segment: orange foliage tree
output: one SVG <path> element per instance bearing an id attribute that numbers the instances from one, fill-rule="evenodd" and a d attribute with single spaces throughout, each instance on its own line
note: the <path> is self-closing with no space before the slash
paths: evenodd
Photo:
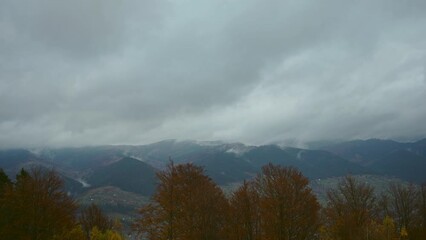
<path id="1" fill-rule="evenodd" d="M 426 239 L 426 183 L 425 183 L 421 185 L 420 190 L 418 206 L 419 206 L 420 223 L 421 231 L 420 235 L 422 239 Z"/>
<path id="2" fill-rule="evenodd" d="M 10 184 L 4 190 L 1 200 L 2 219 L 6 219 L 7 223 L 0 226 L 0 237 L 3 239 L 28 239 L 39 240 L 51 239 L 76 227 L 75 214 L 77 206 L 73 199 L 70 198 L 63 189 L 63 183 L 60 177 L 54 171 L 44 171 L 37 168 L 31 170 L 29 173 L 23 170 L 17 176 L 16 184 Z"/>
<path id="3" fill-rule="evenodd" d="M 86 235 L 86 238 L 89 239 L 90 234 L 93 228 L 94 229 L 95 228 L 101 232 L 105 232 L 113 229 L 113 221 L 104 214 L 100 208 L 96 205 L 92 203 L 92 204 L 82 209 L 80 216 L 78 220 L 82 227 L 82 229 Z"/>
<path id="4" fill-rule="evenodd" d="M 243 185 L 238 188 L 232 195 L 230 199 L 230 211 L 231 215 L 229 228 L 228 235 L 230 239 L 241 240 L 254 240 L 261 239 L 261 222 L 259 200 L 259 195 L 252 181 L 248 182 L 244 181 Z"/>
<path id="5" fill-rule="evenodd" d="M 319 225 L 319 216 L 318 214 L 320 207 L 315 196 L 312 192 L 308 185 L 308 179 L 301 174 L 301 172 L 291 167 L 283 167 L 270 164 L 263 167 L 261 173 L 253 180 L 245 183 L 231 195 L 230 203 L 232 218 L 231 224 L 230 239 L 247 240 L 268 239 L 266 240 L 295 239 L 312 239 L 316 236 Z"/>
<path id="6" fill-rule="evenodd" d="M 373 188 L 367 184 L 361 183 L 351 176 L 347 176 L 341 181 L 336 189 L 328 191 L 327 196 L 328 200 L 325 212 L 327 220 L 326 224 L 334 239 L 346 239 L 350 240 L 355 239 L 364 239 L 368 238 L 369 234 L 371 235 L 369 227 L 373 225 L 377 211 L 376 199 Z"/>
<path id="7" fill-rule="evenodd" d="M 426 214 L 426 189 L 425 185 L 419 186 L 421 187 L 412 184 L 408 185 L 404 185 L 399 183 L 391 183 L 388 189 L 389 201 L 389 212 L 395 219 L 397 228 L 402 235 L 405 235 L 405 238 L 415 240 L 425 239 L 426 233 L 425 235 L 426 226 L 425 228 Z"/>
<path id="8" fill-rule="evenodd" d="M 179 165 L 175 165 L 171 162 L 165 171 L 161 171 L 157 175 L 160 182 L 152 199 L 152 203 L 145 206 L 139 212 L 141 216 L 135 223 L 134 227 L 141 236 L 151 240 L 164 239 L 168 239 L 172 240 L 177 239 L 223 239 L 228 205 L 226 198 L 220 188 L 209 178 L 204 173 L 203 169 L 190 163 Z"/>
<path id="9" fill-rule="evenodd" d="M 316 235 L 319 225 L 319 211 L 320 207 L 315 196 L 308 185 L 309 182 L 307 178 L 303 176 L 301 172 L 292 167 L 283 167 L 270 164 L 263 167 L 261 172 L 254 180 L 254 185 L 256 190 L 259 195 L 259 202 L 262 233 L 262 239 L 274 240 L 287 239 L 312 239 Z"/>

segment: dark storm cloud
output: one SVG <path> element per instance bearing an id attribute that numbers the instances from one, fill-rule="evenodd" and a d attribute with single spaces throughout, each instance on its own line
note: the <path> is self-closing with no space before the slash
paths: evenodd
<path id="1" fill-rule="evenodd" d="M 75 1 L 22 1 L 0 0 L 0 147 L 29 146 L 27 147 L 124 143 L 139 144 L 168 138 L 239 141 L 256 144 L 289 140 L 301 144 L 307 141 L 326 139 L 346 139 L 375 137 L 405 139 L 424 137 L 426 133 L 426 108 L 421 106 L 426 96 L 426 15 L 426 3 L 422 1 L 267 1 L 243 0 L 195 1 L 177 0 L 115 1 L 111 0 Z"/>

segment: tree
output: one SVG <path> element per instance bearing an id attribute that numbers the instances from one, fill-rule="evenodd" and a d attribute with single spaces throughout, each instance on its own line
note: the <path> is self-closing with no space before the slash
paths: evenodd
<path id="1" fill-rule="evenodd" d="M 297 169 L 290 167 L 281 167 L 270 164 L 262 167 L 262 173 L 258 174 L 254 181 L 254 185 L 256 190 L 259 195 L 259 202 L 262 233 L 262 239 L 312 239 L 317 232 L 319 225 L 319 217 L 318 212 L 320 207 L 315 196 L 312 192 L 308 185 L 309 180 L 300 173 Z"/>
<path id="2" fill-rule="evenodd" d="M 419 193 L 414 185 L 405 186 L 399 183 L 393 183 L 389 185 L 388 191 L 390 198 L 390 210 L 393 217 L 396 221 L 397 228 L 402 232 L 406 232 L 409 239 L 413 239 L 412 234 L 417 226 L 417 224 L 416 205 L 418 202 Z"/>
<path id="3" fill-rule="evenodd" d="M 325 210 L 326 220 L 326 226 L 335 238 L 340 239 L 346 239 L 350 240 L 355 239 L 366 239 L 370 233 L 368 228 L 369 226 L 375 218 L 377 211 L 376 200 L 373 188 L 367 184 L 361 183 L 351 176 L 347 176 L 338 185 L 337 189 L 328 191 L 327 196 L 328 202 Z"/>
<path id="4" fill-rule="evenodd" d="M 0 197 L 1 197 L 4 191 L 4 188 L 7 186 L 12 184 L 11 180 L 9 179 L 8 174 L 7 176 L 1 167 L 0 169 Z"/>
<path id="5" fill-rule="evenodd" d="M 86 236 L 82 229 L 81 225 L 78 225 L 74 227 L 74 228 L 64 232 L 62 234 L 56 235 L 53 238 L 53 240 L 81 240 L 86 238 Z"/>
<path id="6" fill-rule="evenodd" d="M 79 223 L 81 224 L 82 228 L 88 239 L 89 239 L 90 233 L 92 229 L 96 227 L 96 229 L 102 232 L 106 232 L 108 230 L 112 230 L 113 226 L 113 221 L 106 216 L 99 207 L 92 203 L 91 205 L 86 207 L 82 209 L 81 214 L 79 218 Z"/>
<path id="7" fill-rule="evenodd" d="M 254 186 L 253 182 L 248 182 L 244 181 L 243 185 L 238 188 L 232 195 L 230 201 L 230 211 L 232 218 L 231 217 L 230 229 L 228 232 L 230 239 L 243 240 L 254 240 L 261 239 L 261 222 L 259 200 L 259 195 Z"/>
<path id="8" fill-rule="evenodd" d="M 9 190 L 7 189 L 11 187 L 12 183 L 8 176 L 4 173 L 3 169 L 0 168 L 0 235 L 2 231 L 2 230 L 9 222 L 9 218 L 10 214 L 8 210 L 5 205 L 4 194 L 4 193 Z"/>
<path id="9" fill-rule="evenodd" d="M 7 210 L 7 224 L 2 226 L 0 230 L 0 236 L 5 239 L 51 239 L 73 229 L 76 225 L 75 218 L 75 214 L 77 206 L 73 199 L 70 198 L 63 189 L 63 183 L 59 176 L 53 171 L 43 171 L 39 168 L 35 168 L 29 173 L 22 169 L 18 175 L 16 183 L 5 191 L 2 203 L 3 208 Z"/>
<path id="10" fill-rule="evenodd" d="M 106 230 L 105 232 L 101 231 L 96 227 L 94 227 L 90 232 L 90 240 L 123 240 L 124 238 L 118 233 L 112 230 Z"/>
<path id="11" fill-rule="evenodd" d="M 142 236 L 152 240 L 157 239 L 212 239 L 223 239 L 224 229 L 226 217 L 227 202 L 220 188 L 209 178 L 204 173 L 203 169 L 190 163 L 177 166 L 170 162 L 166 170 L 159 172 L 157 176 L 160 182 L 152 199 L 152 203 L 145 206 L 139 212 L 141 216 L 135 223 L 134 227 Z"/>
<path id="12" fill-rule="evenodd" d="M 395 235 L 395 225 L 394 221 L 391 217 L 387 216 L 383 219 L 384 232 L 385 238 L 387 240 L 393 239 Z"/>
<path id="13" fill-rule="evenodd" d="M 421 233 L 420 237 L 423 239 L 426 239 L 426 183 L 423 183 L 420 188 L 419 200 L 418 207 L 419 205 L 420 223 L 421 229 Z"/>

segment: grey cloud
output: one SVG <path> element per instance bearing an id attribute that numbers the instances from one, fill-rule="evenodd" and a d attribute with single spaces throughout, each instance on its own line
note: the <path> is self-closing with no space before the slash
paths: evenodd
<path id="1" fill-rule="evenodd" d="M 128 27 L 126 20 L 134 14 L 140 14 L 139 20 L 142 22 L 139 26 L 144 26 L 144 22 L 148 21 L 147 17 L 151 16 L 149 9 L 154 12 L 158 1 L 126 1 L 100 0 L 86 1 L 82 0 L 72 1 L 55 1 L 51 0 L 25 1 L 18 1 L 4 0 L 2 4 L 2 13 L 4 24 L 12 31 L 14 36 L 11 40 L 16 43 L 26 39 L 26 42 L 20 44 L 12 50 L 19 51 L 18 47 L 26 48 L 29 44 L 29 51 L 39 54 L 62 54 L 68 57 L 74 57 L 81 61 L 85 58 L 90 58 L 98 56 L 100 54 L 107 54 L 123 47 Z M 131 7 L 138 7 L 138 12 L 133 11 Z"/>
<path id="2" fill-rule="evenodd" d="M 426 98 L 425 68 L 426 64 L 426 22 L 424 1 L 293 1 L 226 1 L 153 1 L 17 1 L 3 0 L 0 4 L 0 147 L 27 146 L 56 146 L 123 143 L 140 144 L 168 138 L 239 141 L 256 144 L 288 140 L 301 144 L 311 140 L 365 138 L 374 137 L 412 139 L 425 136 L 426 130 L 422 121 L 426 116 L 426 109 L 419 104 Z"/>

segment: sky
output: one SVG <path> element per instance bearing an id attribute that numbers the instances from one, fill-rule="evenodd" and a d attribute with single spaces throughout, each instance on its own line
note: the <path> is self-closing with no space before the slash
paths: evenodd
<path id="1" fill-rule="evenodd" d="M 311 141 L 379 138 L 411 141 L 426 137 L 426 0 L 361 0 L 357 1 L 325 0 L 318 1 L 306 0 L 126 0 L 0 0 L 0 148 L 78 146 L 112 144 L 144 144 L 167 139 L 218 140 L 251 144 L 262 144 L 280 142 L 302 145 Z"/>

